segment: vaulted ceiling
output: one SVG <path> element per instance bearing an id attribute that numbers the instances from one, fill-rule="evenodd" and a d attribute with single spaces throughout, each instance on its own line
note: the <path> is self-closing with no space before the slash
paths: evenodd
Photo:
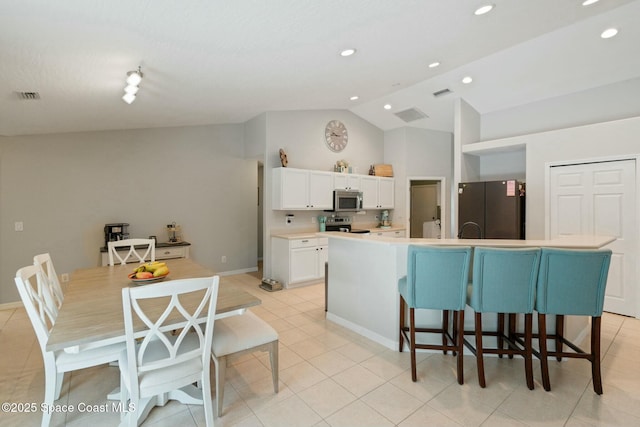
<path id="1" fill-rule="evenodd" d="M 393 113 L 406 108 L 418 108 L 430 117 L 412 122 L 412 126 L 451 131 L 453 124 L 453 99 L 461 96 L 483 114 L 640 77 L 640 0 L 601 0 L 589 6 L 582 6 L 583 0 L 322 0 L 1 0 L 0 5 L 0 136 L 226 123 L 240 123 L 268 110 L 349 109 L 384 130 L 407 124 Z M 144 75 L 136 101 L 129 105 L 121 100 L 127 72 L 140 66 Z M 472 12 L 483 3 L 494 3 L 494 11 L 477 17 Z M 612 39 L 602 39 L 599 34 L 608 27 L 617 27 L 620 33 Z M 357 54 L 344 58 L 338 52 L 351 46 Z M 20 92 L 38 93 L 40 99 L 21 99 Z M 448 88 L 451 94 L 435 98 L 433 92 Z M 461 77 L 473 76 L 472 84 L 461 84 Z M 428 68 L 435 61 L 441 66 Z"/>

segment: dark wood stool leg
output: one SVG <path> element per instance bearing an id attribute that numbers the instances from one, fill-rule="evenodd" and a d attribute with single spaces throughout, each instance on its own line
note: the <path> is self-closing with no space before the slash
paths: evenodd
<path id="1" fill-rule="evenodd" d="M 410 307 L 409 311 L 410 315 L 410 339 L 411 359 L 412 381 L 415 382 L 417 381 L 416 358 L 415 335 L 415 323 L 414 308 Z"/>
<path id="2" fill-rule="evenodd" d="M 543 386 L 546 391 L 551 391 L 548 364 L 547 336 L 546 329 L 546 315 L 538 313 L 539 344 L 540 359 L 541 367 L 541 371 Z"/>
<path id="3" fill-rule="evenodd" d="M 524 357 L 525 359 L 525 372 L 527 385 L 530 390 L 534 389 L 532 358 L 532 313 L 526 313 L 525 316 Z"/>
<path id="4" fill-rule="evenodd" d="M 591 352 L 592 374 L 593 387 L 596 394 L 600 395 L 603 393 L 601 375 L 600 351 L 601 331 L 601 317 L 592 317 L 591 334 Z"/>
<path id="5" fill-rule="evenodd" d="M 463 358 L 464 332 L 464 309 L 454 313 L 454 329 L 456 324 L 461 326 L 455 330 L 456 335 L 454 335 L 456 341 L 457 353 L 457 370 L 458 382 L 461 386 L 464 382 Z"/>
<path id="6" fill-rule="evenodd" d="M 400 323 L 399 329 L 400 333 L 399 334 L 399 347 L 398 351 L 401 352 L 403 351 L 404 340 L 403 331 L 405 327 L 405 302 L 402 296 L 400 296 L 399 309 L 399 325 Z"/>
<path id="7" fill-rule="evenodd" d="M 509 314 L 508 323 L 508 337 L 513 341 L 515 341 L 516 331 L 516 325 L 517 321 L 516 320 L 517 318 L 515 313 L 511 313 Z M 509 359 L 513 359 L 514 355 L 510 354 L 508 355 Z"/>
<path id="8" fill-rule="evenodd" d="M 503 313 L 498 313 L 497 318 L 497 333 L 498 331 L 497 340 L 497 345 L 498 349 L 503 349 L 504 347 L 504 343 L 503 336 L 505 329 L 505 314 Z M 503 357 L 503 353 L 499 353 L 497 357 L 501 358 Z"/>
<path id="9" fill-rule="evenodd" d="M 443 331 L 442 334 L 442 345 L 445 346 L 448 344 L 446 332 L 448 331 L 449 327 L 449 310 L 443 310 L 442 317 L 443 315 L 442 324 Z M 447 355 L 447 350 L 443 348 L 443 354 Z"/>
<path id="10" fill-rule="evenodd" d="M 486 386 L 483 359 L 482 327 L 482 313 L 475 313 L 475 328 L 476 350 L 477 369 L 478 373 L 478 379 L 480 387 L 485 388 Z"/>
<path id="11" fill-rule="evenodd" d="M 557 353 L 556 360 L 561 361 L 563 357 L 559 355 L 563 350 L 563 344 L 562 340 L 564 328 L 564 315 L 556 315 L 556 327 L 555 352 Z"/>
<path id="12" fill-rule="evenodd" d="M 453 317 L 453 321 L 452 336 L 456 339 L 455 337 L 458 335 L 459 328 L 460 322 L 459 324 L 459 319 L 458 312 L 454 312 Z M 459 341 L 456 341 L 458 348 L 462 348 L 464 344 L 463 345 L 463 341 L 457 342 Z M 462 337 L 464 337 L 464 325 L 463 323 L 461 328 L 462 332 Z M 458 354 L 455 350 L 453 353 L 454 356 Z M 461 318 L 464 319 L 464 316 Z"/>

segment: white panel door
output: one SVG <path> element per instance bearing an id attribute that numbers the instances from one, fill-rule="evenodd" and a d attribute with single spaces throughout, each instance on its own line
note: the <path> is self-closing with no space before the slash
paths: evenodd
<path id="1" fill-rule="evenodd" d="M 636 266 L 638 255 L 638 236 L 636 220 L 636 169 L 635 160 L 623 160 L 552 167 L 550 171 L 549 225 L 551 238 L 567 235 L 583 234 L 588 235 L 606 235 L 615 236 L 616 240 L 607 246 L 613 252 L 608 279 L 604 307 L 605 311 L 638 317 L 637 299 L 640 295 Z"/>

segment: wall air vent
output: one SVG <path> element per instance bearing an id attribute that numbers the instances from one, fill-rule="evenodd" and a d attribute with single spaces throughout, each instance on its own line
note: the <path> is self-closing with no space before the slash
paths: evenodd
<path id="1" fill-rule="evenodd" d="M 395 113 L 394 114 L 401 119 L 407 123 L 429 117 L 425 113 L 416 108 L 412 108 Z"/>
<path id="2" fill-rule="evenodd" d="M 17 92 L 16 92 L 19 99 L 26 100 L 38 100 L 41 98 L 39 93 L 38 92 L 28 91 L 19 91 Z"/>
<path id="3" fill-rule="evenodd" d="M 447 95 L 454 92 L 447 88 L 444 89 L 440 90 L 433 93 L 434 98 L 435 97 L 439 97 Z"/>

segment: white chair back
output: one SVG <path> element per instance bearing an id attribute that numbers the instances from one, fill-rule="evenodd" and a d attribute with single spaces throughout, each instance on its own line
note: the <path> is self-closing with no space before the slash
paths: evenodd
<path id="1" fill-rule="evenodd" d="M 58 313 L 57 307 L 51 294 L 48 286 L 40 286 L 46 281 L 40 277 L 39 267 L 32 265 L 19 269 L 16 273 L 15 282 L 21 298 L 34 329 L 43 353 L 44 354 L 50 331 L 54 324 Z"/>
<path id="2" fill-rule="evenodd" d="M 155 239 L 145 239 L 135 238 L 109 242 L 108 243 L 109 266 L 115 266 L 115 258 L 122 265 L 126 264 L 130 258 L 135 258 L 140 263 L 144 263 L 148 260 L 155 261 Z M 129 250 L 124 257 L 120 255 L 116 249 L 120 247 L 129 247 Z"/>
<path id="3" fill-rule="evenodd" d="M 124 319 L 127 351 L 125 372 L 130 376 L 126 380 L 132 401 L 137 401 L 139 398 L 165 392 L 168 385 L 179 388 L 188 376 L 193 374 L 196 366 L 208 379 L 214 322 L 219 282 L 219 276 L 212 277 L 176 280 L 122 290 Z M 151 302 L 146 300 L 164 298 L 170 298 L 161 314 L 158 310 L 148 313 L 145 309 Z M 156 373 L 163 378 L 148 389 L 140 385 L 139 379 L 142 375 L 147 380 Z M 189 310 L 180 301 L 188 299 L 197 303 L 197 308 Z M 176 336 L 171 335 L 176 329 L 176 322 L 180 322 L 180 333 Z M 206 326 L 203 331 L 199 324 L 206 318 Z M 163 390 L 155 389 L 158 382 L 162 382 Z M 171 375 L 177 377 L 172 385 Z M 140 320 L 143 326 L 140 330 Z"/>
<path id="4" fill-rule="evenodd" d="M 58 309 L 60 308 L 64 299 L 64 295 L 50 255 L 49 253 L 45 253 L 34 256 L 34 265 L 39 268 L 40 274 L 38 277 L 44 279 L 44 281 L 41 286 L 46 286 L 48 287 Z"/>

